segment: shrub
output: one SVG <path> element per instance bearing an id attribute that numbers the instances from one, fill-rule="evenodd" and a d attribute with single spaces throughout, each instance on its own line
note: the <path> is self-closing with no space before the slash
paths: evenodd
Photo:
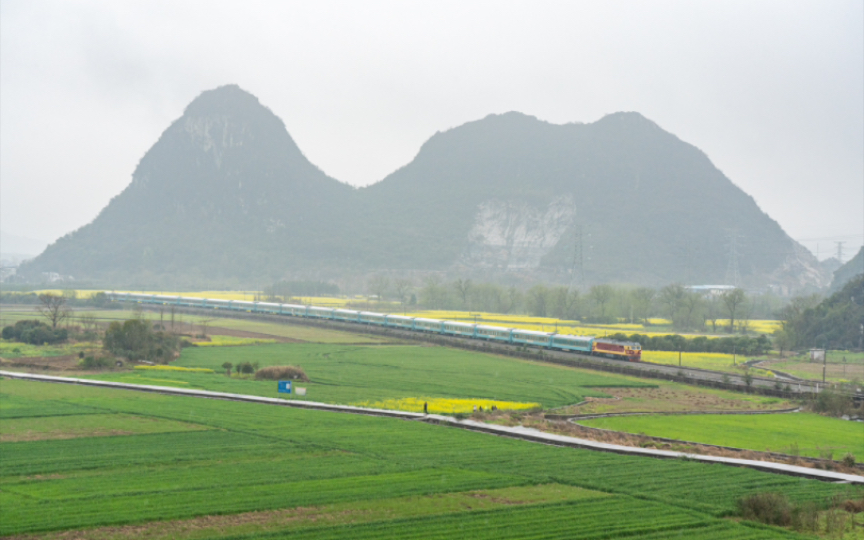
<path id="1" fill-rule="evenodd" d="M 87 356 L 80 360 L 78 364 L 82 369 L 102 369 L 107 368 L 111 366 L 111 359 L 104 357 Z"/>
<path id="2" fill-rule="evenodd" d="M 741 516 L 745 519 L 756 521 L 767 524 L 783 526 L 787 526 L 792 523 L 793 509 L 789 502 L 783 494 L 774 492 L 767 492 L 763 493 L 756 493 L 740 498 L 737 502 L 738 509 Z"/>
<path id="3" fill-rule="evenodd" d="M 172 360 L 179 347 L 179 339 L 172 334 L 164 332 L 153 332 L 152 327 L 148 322 L 140 319 L 131 319 L 122 323 L 115 321 L 111 323 L 105 333 L 103 347 L 112 354 L 124 357 L 131 361 L 142 360 L 153 361 L 159 363 L 166 363 Z"/>
<path id="4" fill-rule="evenodd" d="M 69 332 L 65 329 L 53 329 L 43 322 L 36 320 L 24 320 L 16 322 L 13 326 L 3 327 L 2 334 L 3 339 L 12 340 L 35 345 L 59 343 L 67 340 Z"/>
<path id="5" fill-rule="evenodd" d="M 811 501 L 800 506 L 793 508 L 791 516 L 790 524 L 793 529 L 797 531 L 816 531 L 819 520 L 819 512 L 816 504 Z"/>
<path id="6" fill-rule="evenodd" d="M 309 382 L 309 379 L 302 368 L 298 366 L 292 366 L 268 366 L 257 371 L 255 378 L 259 380 L 297 380 L 305 382 Z"/>
<path id="7" fill-rule="evenodd" d="M 256 365 L 251 364 L 249 361 L 240 363 L 235 366 L 235 370 L 237 374 L 254 374 L 256 371 Z"/>
<path id="8" fill-rule="evenodd" d="M 846 453 L 842 460 L 843 465 L 849 467 L 854 467 L 856 462 L 856 460 L 855 456 L 851 453 Z"/>
<path id="9" fill-rule="evenodd" d="M 853 403 L 851 398 L 838 393 L 830 388 L 826 388 L 819 393 L 813 403 L 812 407 L 815 412 L 827 414 L 831 416 L 838 417 L 842 416 L 852 409 Z"/>

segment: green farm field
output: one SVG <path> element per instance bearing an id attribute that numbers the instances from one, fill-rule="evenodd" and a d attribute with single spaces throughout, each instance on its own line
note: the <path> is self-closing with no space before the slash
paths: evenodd
<path id="1" fill-rule="evenodd" d="M 804 379 L 822 381 L 824 368 L 825 381 L 839 382 L 864 381 L 864 353 L 845 351 L 827 351 L 827 361 L 824 366 L 822 362 L 811 362 L 807 354 L 783 359 L 774 359 L 766 361 L 761 365 Z"/>
<path id="2" fill-rule="evenodd" d="M 108 373 L 94 376 L 102 380 L 153 385 L 164 379 L 168 385 L 271 397 L 293 397 L 286 394 L 277 394 L 276 381 L 261 381 L 225 376 L 222 363 L 257 362 L 261 368 L 271 365 L 293 365 L 302 367 L 312 382 L 297 384 L 307 388 L 307 396 L 299 398 L 330 403 L 350 404 L 408 397 L 484 398 L 504 401 L 538 403 L 547 408 L 579 403 L 586 396 L 607 396 L 599 387 L 655 387 L 651 383 L 628 377 L 604 374 L 572 368 L 541 364 L 513 358 L 436 346 L 414 345 L 382 345 L 378 346 L 285 343 L 242 347 L 209 347 L 187 348 L 173 365 L 215 369 L 213 374 L 148 371 L 144 373 Z"/>
<path id="3" fill-rule="evenodd" d="M 769 451 L 813 457 L 831 457 L 838 460 L 848 452 L 860 459 L 864 456 L 864 424 L 806 413 L 754 415 L 709 415 L 613 417 L 579 421 L 587 426 L 639 434 L 760 451 Z"/>
<path id="4" fill-rule="evenodd" d="M 62 356 L 72 354 L 77 354 L 81 351 L 89 352 L 89 350 L 101 348 L 101 343 L 95 342 L 64 343 L 53 345 L 34 345 L 6 340 L 0 339 L 0 357 L 7 358 L 44 357 Z"/>
<path id="5" fill-rule="evenodd" d="M 65 428 L 50 430 L 51 439 L 0 443 L 0 504 L 3 508 L 0 535 L 26 535 L 30 538 L 114 539 L 131 537 L 195 539 L 220 538 L 631 538 L 752 539 L 801 538 L 783 530 L 731 520 L 737 497 L 759 491 L 779 491 L 797 502 L 812 501 L 821 506 L 836 493 L 859 497 L 862 489 L 736 468 L 678 460 L 660 460 L 547 446 L 410 421 L 68 385 L 2 380 L 0 386 L 0 432 L 9 422 L 63 415 Z M 167 430 L 94 436 L 89 432 L 112 415 L 141 418 Z"/>

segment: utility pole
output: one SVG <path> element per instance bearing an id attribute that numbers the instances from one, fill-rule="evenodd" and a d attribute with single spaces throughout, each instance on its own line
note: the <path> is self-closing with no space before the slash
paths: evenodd
<path id="1" fill-rule="evenodd" d="M 836 241 L 837 248 L 836 257 L 841 264 L 843 261 L 843 244 L 846 243 L 842 241 L 838 241 L 837 243 Z"/>
<path id="2" fill-rule="evenodd" d="M 824 386 L 826 379 L 827 357 L 828 348 L 827 347 L 827 343 L 823 352 L 823 375 L 822 380 Z"/>

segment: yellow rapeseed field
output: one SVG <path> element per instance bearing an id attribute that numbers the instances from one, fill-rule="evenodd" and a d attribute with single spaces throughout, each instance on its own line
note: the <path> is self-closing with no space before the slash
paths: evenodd
<path id="1" fill-rule="evenodd" d="M 773 320 L 749 320 L 747 323 L 747 327 L 749 331 L 761 334 L 770 334 L 781 328 L 781 321 Z M 729 320 L 723 319 L 717 321 L 718 328 L 726 328 L 729 324 Z"/>
<path id="2" fill-rule="evenodd" d="M 493 405 L 498 409 L 505 410 L 528 410 L 541 408 L 541 404 L 535 403 L 509 402 L 484 399 L 430 398 L 418 398 L 410 397 L 398 399 L 389 399 L 373 402 L 366 401 L 351 404 L 360 407 L 417 412 L 423 412 L 424 403 L 428 404 L 428 412 L 440 414 L 470 413 L 480 408 L 487 411 L 492 409 Z"/>
<path id="3" fill-rule="evenodd" d="M 246 301 L 250 302 L 255 301 L 256 296 L 264 302 L 263 295 L 260 291 L 201 291 L 189 292 L 167 291 L 114 291 L 120 293 L 145 294 L 154 294 L 168 296 L 179 296 L 197 298 L 207 298 L 225 300 Z M 345 298 L 327 297 L 305 297 L 296 297 L 291 300 L 295 303 L 300 303 L 306 305 L 314 305 L 326 307 L 342 307 L 351 300 Z"/>
<path id="4" fill-rule="evenodd" d="M 70 289 L 66 290 L 58 289 L 42 289 L 40 290 L 32 291 L 36 294 L 51 294 L 60 295 L 74 293 L 76 297 L 81 298 L 89 298 L 96 294 L 100 292 L 105 292 L 102 290 L 80 290 Z"/>
<path id="5" fill-rule="evenodd" d="M 651 336 L 669 335 L 675 331 L 665 330 L 660 332 L 647 330 L 644 325 L 623 323 L 611 324 L 584 324 L 578 321 L 546 317 L 538 317 L 527 315 L 499 314 L 486 312 L 432 310 L 408 312 L 405 316 L 447 320 L 454 320 L 466 322 L 518 328 L 571 335 L 579 335 L 600 337 L 616 333 L 630 334 L 635 333 Z M 770 334 L 780 327 L 780 322 L 771 320 L 752 320 L 747 323 L 751 332 Z M 652 325 L 672 325 L 671 321 L 664 319 L 648 319 Z M 728 325 L 727 320 L 718 320 L 717 327 L 722 329 Z M 682 335 L 700 335 L 686 332 Z M 706 326 L 705 331 L 710 330 Z"/>
<path id="6" fill-rule="evenodd" d="M 681 366 L 734 373 L 744 372 L 745 368 L 742 364 L 750 359 L 743 356 L 721 353 L 683 352 L 681 356 Z M 679 362 L 679 353 L 674 351 L 646 351 L 642 350 L 642 361 L 647 362 L 677 366 Z M 755 375 L 766 376 L 773 376 L 768 371 L 752 367 L 749 371 Z"/>

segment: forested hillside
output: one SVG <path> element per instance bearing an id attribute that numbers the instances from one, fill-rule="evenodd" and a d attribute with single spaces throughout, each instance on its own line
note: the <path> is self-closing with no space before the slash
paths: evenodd
<path id="1" fill-rule="evenodd" d="M 791 347 L 803 348 L 808 347 L 838 349 L 854 349 L 861 348 L 864 337 L 864 273 L 851 280 L 840 290 L 814 307 L 807 308 L 799 311 L 795 309 L 795 302 L 786 309 L 782 332 Z"/>

